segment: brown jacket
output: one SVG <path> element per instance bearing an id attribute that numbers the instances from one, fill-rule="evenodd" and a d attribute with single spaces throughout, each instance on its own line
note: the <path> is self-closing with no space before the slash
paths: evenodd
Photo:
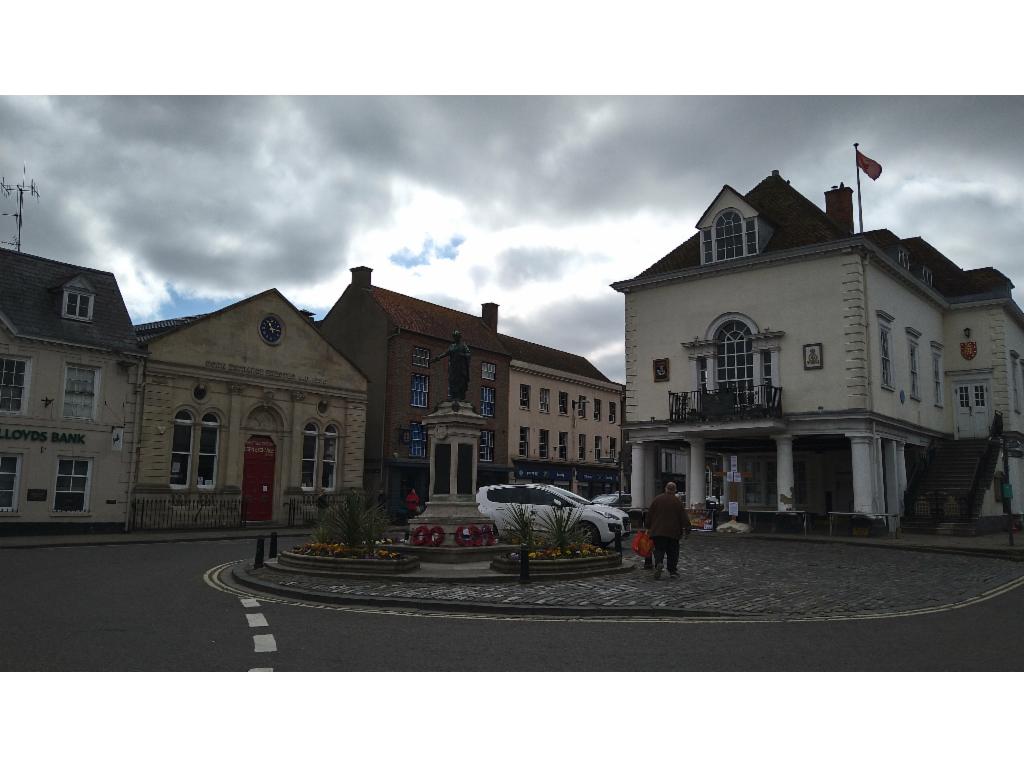
<path id="1" fill-rule="evenodd" d="M 685 506 L 675 494 L 662 493 L 652 501 L 647 512 L 648 534 L 653 537 L 661 536 L 679 539 L 684 533 L 689 534 L 691 526 Z"/>

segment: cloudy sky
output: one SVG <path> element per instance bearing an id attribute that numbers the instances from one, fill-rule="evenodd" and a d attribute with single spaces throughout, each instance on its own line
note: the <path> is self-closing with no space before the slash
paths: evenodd
<path id="1" fill-rule="evenodd" d="M 209 310 L 272 286 L 321 317 L 350 282 L 350 266 L 370 265 L 375 284 L 476 314 L 485 300 L 500 303 L 501 331 L 587 356 L 612 379 L 623 380 L 623 300 L 608 283 L 632 277 L 694 233 L 695 221 L 724 183 L 745 192 L 776 168 L 819 207 L 830 185 L 855 182 L 852 142 L 885 168 L 879 181 L 863 180 L 865 229 L 887 227 L 901 236 L 921 235 L 963 267 L 994 265 L 1024 289 L 1019 243 L 1024 226 L 1024 157 L 1019 142 L 1024 103 L 1020 97 L 621 97 L 311 97 L 67 97 L 11 96 L 0 101 L 0 174 L 20 182 L 24 163 L 42 196 L 26 204 L 22 248 L 28 253 L 114 271 L 136 323 Z M 14 219 L 0 217 L 0 240 L 14 237 Z M 11 200 L 0 199 L 0 211 L 13 210 Z"/>

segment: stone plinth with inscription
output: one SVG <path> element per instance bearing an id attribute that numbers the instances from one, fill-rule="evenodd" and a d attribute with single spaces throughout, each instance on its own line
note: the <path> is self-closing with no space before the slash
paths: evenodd
<path id="1" fill-rule="evenodd" d="M 489 561 L 495 554 L 510 548 L 486 543 L 495 539 L 497 532 L 492 521 L 480 512 L 475 497 L 480 432 L 485 423 L 484 418 L 477 414 L 469 402 L 448 400 L 441 403 L 436 410 L 422 419 L 428 436 L 430 467 L 430 496 L 423 515 L 413 518 L 410 525 L 412 534 L 410 546 L 398 548 L 412 551 L 425 562 L 456 562 Z"/>

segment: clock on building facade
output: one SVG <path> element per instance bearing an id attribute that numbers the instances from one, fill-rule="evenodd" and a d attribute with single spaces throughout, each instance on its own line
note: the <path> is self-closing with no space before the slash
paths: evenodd
<path id="1" fill-rule="evenodd" d="M 281 339 L 283 332 L 283 325 L 279 318 L 273 315 L 268 315 L 259 323 L 259 330 L 261 338 L 269 344 L 277 344 Z"/>

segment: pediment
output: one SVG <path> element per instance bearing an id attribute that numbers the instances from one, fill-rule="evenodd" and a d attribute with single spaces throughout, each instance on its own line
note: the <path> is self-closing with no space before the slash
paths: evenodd
<path id="1" fill-rule="evenodd" d="M 745 219 L 757 216 L 759 212 L 750 205 L 741 194 L 728 185 L 725 185 L 701 217 L 696 226 L 700 229 L 705 229 L 711 226 L 718 214 L 727 209 L 733 209 L 739 211 L 740 215 Z"/>

